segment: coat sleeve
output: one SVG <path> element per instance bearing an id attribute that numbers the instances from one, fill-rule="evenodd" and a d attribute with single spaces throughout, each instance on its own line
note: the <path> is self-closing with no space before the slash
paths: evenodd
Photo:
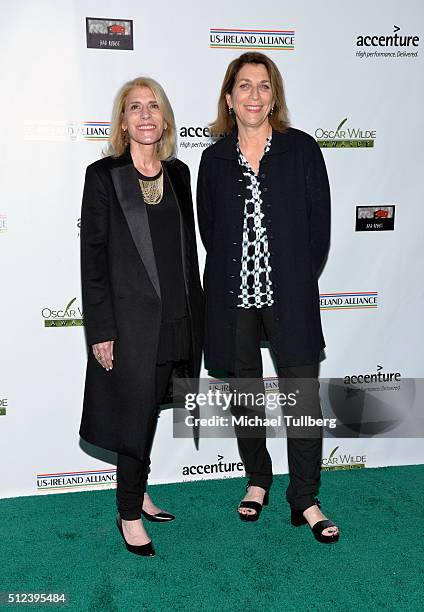
<path id="1" fill-rule="evenodd" d="M 199 269 L 196 234 L 193 205 L 191 186 L 191 180 L 189 167 L 186 165 L 184 165 L 184 181 L 185 181 L 189 196 L 189 208 L 190 212 L 191 228 L 190 227 L 192 234 L 191 238 L 190 263 L 192 271 L 193 279 L 198 287 L 203 291 L 201 285 Z"/>
<path id="2" fill-rule="evenodd" d="M 113 308 L 109 276 L 108 255 L 109 205 L 105 187 L 95 169 L 90 165 L 86 172 L 81 214 L 81 229 L 80 233 L 81 245 L 81 274 L 84 323 L 88 345 L 117 339 L 118 333 Z"/>
<path id="3" fill-rule="evenodd" d="M 307 191 L 307 196 L 310 202 L 310 237 L 312 253 L 316 272 L 319 273 L 324 263 L 330 243 L 330 191 L 328 178 L 324 159 L 320 148 L 315 141 L 311 138 L 312 148 L 311 154 L 308 165 L 306 181 Z"/>
<path id="4" fill-rule="evenodd" d="M 208 174 L 206 157 L 203 152 L 201 159 L 198 173 L 197 190 L 197 212 L 200 235 L 206 251 L 208 251 L 211 245 L 211 240 L 213 228 L 213 214 L 211 200 L 211 195 L 208 180 L 210 180 Z"/>

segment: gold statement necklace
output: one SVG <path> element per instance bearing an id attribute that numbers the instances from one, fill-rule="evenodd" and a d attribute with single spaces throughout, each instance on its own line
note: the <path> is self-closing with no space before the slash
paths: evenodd
<path id="1" fill-rule="evenodd" d="M 163 169 L 161 166 L 161 170 L 159 174 L 154 180 L 148 180 L 138 179 L 145 203 L 149 205 L 155 205 L 159 204 L 162 200 L 163 196 Z"/>

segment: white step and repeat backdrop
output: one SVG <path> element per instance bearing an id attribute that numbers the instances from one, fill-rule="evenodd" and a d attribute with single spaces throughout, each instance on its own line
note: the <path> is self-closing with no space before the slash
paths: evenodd
<path id="1" fill-rule="evenodd" d="M 217 0 L 207 4 L 193 0 L 163 1 L 154 5 L 129 0 L 7 1 L 2 0 L 2 115 L 3 119 L 2 194 L 0 203 L 1 319 L 0 387 L 1 497 L 114 486 L 115 474 L 114 455 L 81 444 L 78 435 L 86 356 L 82 319 L 79 268 L 79 216 L 85 166 L 99 158 L 106 144 L 113 97 L 122 83 L 143 73 L 161 81 L 173 105 L 179 130 L 178 156 L 190 166 L 194 190 L 200 154 L 209 141 L 205 127 L 215 116 L 218 93 L 227 64 L 245 49 L 257 48 L 269 54 L 283 73 L 292 125 L 312 134 L 322 145 L 332 187 L 332 241 L 328 262 L 320 280 L 322 316 L 328 351 L 320 374 L 328 378 L 380 372 L 418 378 L 422 373 L 423 233 L 421 214 L 423 199 L 422 111 L 424 67 L 424 4 L 419 0 L 376 0 L 366 6 L 354 0 L 276 2 L 272 0 L 257 2 Z M 198 451 L 190 439 L 172 439 L 172 411 L 163 411 L 152 456 L 151 483 L 243 475 L 234 439 L 201 439 Z M 422 463 L 424 451 L 421 439 L 325 439 L 323 465 L 332 469 Z M 276 472 L 286 473 L 285 440 L 269 441 Z M 271 360 L 264 349 L 265 375 L 274 376 Z M 200 263 L 203 268 L 204 252 L 200 246 Z"/>

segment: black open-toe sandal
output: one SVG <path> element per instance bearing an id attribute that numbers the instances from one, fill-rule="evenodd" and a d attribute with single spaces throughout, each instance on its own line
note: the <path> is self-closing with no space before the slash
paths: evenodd
<path id="1" fill-rule="evenodd" d="M 242 521 L 252 522 L 258 520 L 264 505 L 265 507 L 269 502 L 269 492 L 270 491 L 266 490 L 264 495 L 263 504 L 255 501 L 243 501 L 239 503 L 238 509 L 243 508 L 254 510 L 256 514 L 243 514 L 238 512 L 239 516 Z M 246 487 L 246 491 L 252 485 L 248 484 Z"/>
<path id="2" fill-rule="evenodd" d="M 319 521 L 312 526 L 311 529 L 316 540 L 322 543 L 333 543 L 339 541 L 339 533 L 329 535 L 323 534 L 323 531 L 329 527 L 337 527 L 332 521 L 328 519 L 323 520 Z M 303 511 L 295 510 L 291 509 L 291 524 L 297 527 L 308 523 L 306 519 L 303 515 Z M 315 498 L 315 503 L 320 509 L 321 505 L 319 499 Z"/>

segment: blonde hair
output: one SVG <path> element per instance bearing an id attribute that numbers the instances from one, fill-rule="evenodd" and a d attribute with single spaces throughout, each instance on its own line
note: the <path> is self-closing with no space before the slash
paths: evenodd
<path id="1" fill-rule="evenodd" d="M 162 137 L 156 144 L 156 155 L 159 160 L 166 160 L 175 156 L 176 146 L 176 126 L 173 111 L 169 101 L 161 85 L 154 80 L 148 77 L 141 76 L 127 82 L 121 87 L 116 96 L 113 108 L 111 126 L 111 133 L 107 149 L 106 154 L 114 157 L 118 157 L 124 153 L 129 143 L 128 134 L 122 127 L 122 123 L 126 100 L 130 91 L 138 87 L 147 87 L 153 92 L 160 109 L 167 124 L 167 129 L 163 131 Z"/>
<path id="2" fill-rule="evenodd" d="M 240 69 L 246 64 L 260 64 L 264 65 L 268 72 L 271 88 L 274 98 L 274 108 L 272 113 L 269 117 L 269 121 L 271 125 L 276 131 L 283 132 L 289 127 L 288 111 L 286 103 L 283 82 L 281 74 L 277 66 L 269 57 L 262 53 L 258 52 L 247 52 L 238 57 L 230 63 L 225 74 L 218 102 L 218 115 L 215 121 L 210 124 L 210 131 L 215 136 L 229 134 L 233 129 L 236 124 L 236 119 L 233 112 L 230 115 L 226 99 L 226 94 L 231 94 L 233 90 Z"/>

